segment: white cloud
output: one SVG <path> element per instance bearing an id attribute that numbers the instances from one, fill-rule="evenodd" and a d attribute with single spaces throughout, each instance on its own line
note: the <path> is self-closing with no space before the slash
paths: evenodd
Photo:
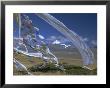
<path id="1" fill-rule="evenodd" d="M 56 37 L 54 36 L 49 37 L 52 39 L 56 39 Z"/>
<path id="2" fill-rule="evenodd" d="M 45 39 L 42 35 L 38 35 L 40 39 Z"/>
<path id="3" fill-rule="evenodd" d="M 62 43 L 70 42 L 68 39 L 62 36 L 51 36 L 46 39 L 48 42 L 52 42 L 52 44 L 55 40 L 57 43 L 59 40 L 61 44 Z M 56 41 L 56 40 L 57 40 L 58 41 Z"/>
<path id="4" fill-rule="evenodd" d="M 56 40 L 56 36 L 51 36 L 49 37 L 45 40 L 52 41 Z"/>
<path id="5" fill-rule="evenodd" d="M 88 42 L 90 40 L 86 37 L 79 36 L 81 37 L 81 38 L 84 42 Z"/>
<path id="6" fill-rule="evenodd" d="M 62 43 L 58 40 L 54 40 L 56 41 L 52 42 L 52 44 L 58 44 Z"/>
<path id="7" fill-rule="evenodd" d="M 97 41 L 96 40 L 92 40 L 91 43 L 92 45 L 97 46 Z"/>
<path id="8" fill-rule="evenodd" d="M 66 48 L 71 46 L 72 45 L 60 44 L 61 45 L 65 47 Z"/>
<path id="9" fill-rule="evenodd" d="M 86 42 L 90 40 L 87 38 L 83 38 L 83 42 L 84 41 Z"/>

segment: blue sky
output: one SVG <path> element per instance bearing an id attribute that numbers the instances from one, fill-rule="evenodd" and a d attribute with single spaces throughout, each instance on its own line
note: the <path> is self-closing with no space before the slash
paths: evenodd
<path id="1" fill-rule="evenodd" d="M 95 13 L 51 13 L 51 15 L 52 15 L 56 18 L 62 22 L 71 30 L 72 30 L 84 39 L 84 41 L 88 43 L 93 43 L 94 45 L 97 41 L 97 14 Z M 50 37 L 50 40 L 53 36 L 53 38 L 56 37 L 60 37 L 62 36 L 61 33 L 60 33 L 54 28 L 43 20 L 35 15 L 34 13 L 28 13 L 24 15 L 28 15 L 29 17 L 32 21 L 33 25 L 39 28 L 40 30 L 39 29 L 40 34 L 44 36 L 48 41 Z M 15 23 L 14 21 L 14 28 L 18 29 L 18 27 Z M 16 32 L 15 31 L 14 36 L 17 36 L 18 32 Z"/>

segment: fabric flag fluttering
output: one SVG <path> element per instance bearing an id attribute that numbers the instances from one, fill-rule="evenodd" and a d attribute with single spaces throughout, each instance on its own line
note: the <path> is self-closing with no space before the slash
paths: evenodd
<path id="1" fill-rule="evenodd" d="M 81 55 L 83 60 L 83 64 L 86 65 L 93 64 L 94 55 L 93 54 L 89 47 L 87 46 L 80 36 L 79 36 L 73 31 L 72 31 L 69 29 L 61 22 L 51 15 L 47 13 L 36 13 L 37 16 L 41 18 L 55 28 L 61 33 L 69 39 L 76 47 L 79 51 Z"/>
<path id="2" fill-rule="evenodd" d="M 19 26 L 19 31 L 18 46 L 13 48 L 15 51 L 23 54 L 30 57 L 39 57 L 45 61 L 46 64 L 48 62 L 46 61 L 51 61 L 53 63 L 57 66 L 60 66 L 58 65 L 59 61 L 58 63 L 58 58 L 52 53 L 46 44 L 43 40 L 45 40 L 45 37 L 39 33 L 39 28 L 33 25 L 32 20 L 31 21 L 27 15 L 19 14 L 21 13 L 14 15 L 14 17 L 16 21 Z M 94 55 L 93 54 L 89 47 L 88 47 L 80 36 L 73 31 L 68 28 L 61 22 L 57 19 L 51 15 L 47 13 L 35 13 L 36 15 L 37 16 L 44 20 L 45 21 L 61 33 L 73 43 L 80 53 L 82 57 L 83 61 L 83 65 L 86 65 L 93 64 Z M 26 67 L 22 64 L 19 62 L 14 58 L 14 62 L 17 69 L 22 68 L 23 68 L 28 72 Z M 27 51 L 19 50 L 19 47 L 22 47 L 20 46 L 24 46 L 26 50 Z M 28 48 L 31 48 L 34 52 L 34 53 L 32 52 L 30 53 Z M 60 44 L 66 47 L 64 48 L 67 48 L 69 45 L 68 46 L 64 44 Z M 58 41 L 54 42 L 57 43 L 58 43 Z M 14 39 L 15 41 L 15 38 Z"/>
<path id="3" fill-rule="evenodd" d="M 17 70 L 20 71 L 26 71 L 28 75 L 33 75 L 27 70 L 26 66 L 25 66 L 14 58 L 13 61 Z"/>
<path id="4" fill-rule="evenodd" d="M 18 23 L 19 27 L 19 37 L 18 41 L 19 39 L 18 45 L 19 46 L 15 47 L 14 48 L 15 51 L 23 54 L 30 57 L 30 58 L 33 57 L 38 57 L 42 59 L 44 59 L 42 60 L 46 62 L 44 63 L 47 63 L 47 61 L 51 61 L 53 64 L 54 62 L 57 67 L 58 65 L 58 58 L 52 53 L 50 51 L 48 47 L 43 40 L 46 38 L 39 33 L 39 28 L 38 28 L 34 26 L 33 26 L 32 22 L 29 18 L 28 16 L 24 15 L 19 13 L 18 15 L 19 21 L 19 25 Z M 25 46 L 24 49 L 25 47 L 27 51 L 26 52 L 23 50 L 18 49 L 22 46 L 20 45 Z M 35 52 L 31 52 L 30 54 L 28 47 L 29 47 Z M 20 42 L 20 40 L 22 37 L 22 42 Z M 39 48 L 35 47 L 38 45 L 39 45 Z M 46 49 L 43 48 L 45 47 Z M 15 41 L 15 38 L 14 39 Z"/>

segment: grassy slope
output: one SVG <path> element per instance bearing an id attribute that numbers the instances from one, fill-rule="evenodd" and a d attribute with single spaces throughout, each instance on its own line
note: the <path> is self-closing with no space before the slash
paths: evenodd
<path id="1" fill-rule="evenodd" d="M 61 65 L 63 65 L 66 70 L 64 71 L 62 71 L 54 66 L 55 65 L 49 64 L 45 67 L 43 68 L 39 68 L 39 65 L 43 64 L 43 61 L 39 58 L 31 58 L 30 60 L 25 58 L 29 58 L 28 57 L 22 54 L 17 54 L 15 55 L 14 53 L 14 57 L 16 57 L 18 61 L 19 61 L 26 66 L 31 73 L 35 75 L 96 75 L 97 73 L 97 69 L 95 69 L 91 71 L 86 69 L 81 68 L 82 64 L 82 63 L 81 59 L 76 59 L 78 58 L 74 59 L 67 59 L 67 56 L 66 59 L 60 59 L 59 61 Z M 14 70 L 13 74 L 16 75 L 25 75 L 28 74 L 24 71 L 20 72 L 17 71 L 15 67 L 14 66 Z M 89 67 L 96 68 L 96 65 L 93 65 Z M 35 62 L 32 62 L 33 61 Z"/>

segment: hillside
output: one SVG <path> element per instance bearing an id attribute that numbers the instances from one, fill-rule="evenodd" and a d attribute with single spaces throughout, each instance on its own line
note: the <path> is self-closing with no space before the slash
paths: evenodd
<path id="1" fill-rule="evenodd" d="M 26 66 L 29 72 L 30 72 L 34 75 L 96 75 L 97 73 L 97 71 L 96 64 L 89 66 L 90 67 L 95 70 L 91 70 L 91 71 L 87 69 L 82 68 L 82 60 L 79 58 L 77 58 L 77 55 L 73 57 L 69 57 L 69 55 L 65 57 L 65 56 L 61 59 L 59 59 L 59 62 L 60 66 L 64 67 L 65 71 L 63 71 L 60 69 L 56 67 L 52 64 L 50 63 L 46 66 L 42 68 L 38 68 L 43 64 L 43 61 L 39 58 L 34 58 L 28 57 L 24 55 L 19 53 L 19 54 L 14 55 L 16 54 L 13 55 L 16 56 L 16 59 Z M 14 65 L 13 69 L 14 68 L 13 74 L 16 75 L 26 75 L 28 74 L 24 71 L 17 71 Z M 64 54 L 63 52 L 62 54 Z"/>

